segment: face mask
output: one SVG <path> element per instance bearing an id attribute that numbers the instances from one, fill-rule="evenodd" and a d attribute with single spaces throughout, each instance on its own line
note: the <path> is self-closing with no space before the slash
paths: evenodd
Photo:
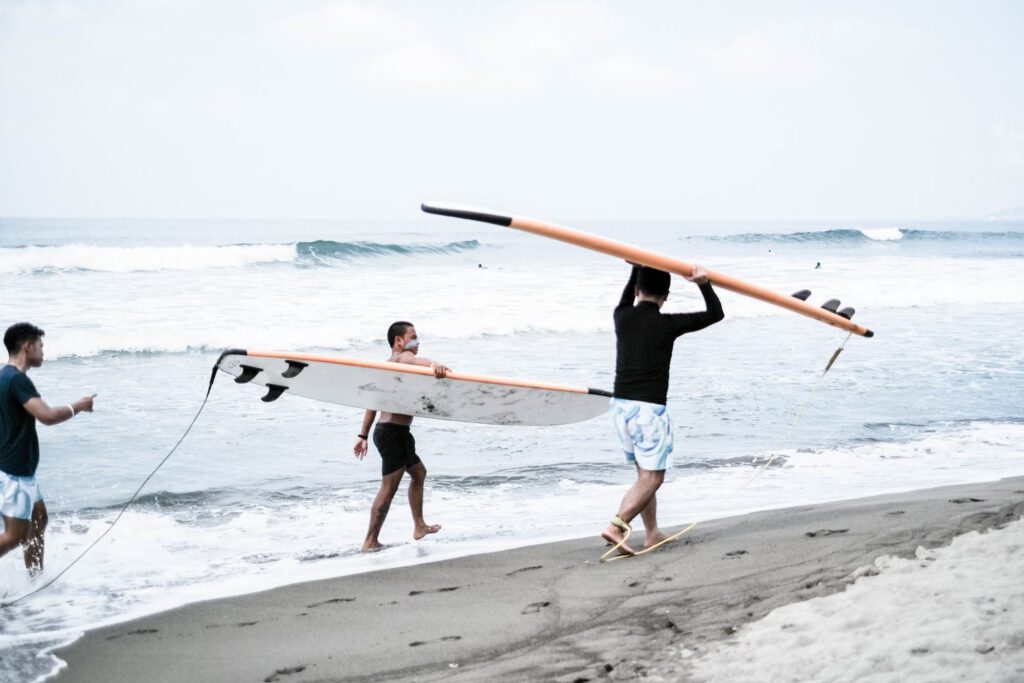
<path id="1" fill-rule="evenodd" d="M 419 339 L 413 339 L 405 343 L 404 350 L 409 351 L 413 351 L 417 349 L 419 345 Z"/>

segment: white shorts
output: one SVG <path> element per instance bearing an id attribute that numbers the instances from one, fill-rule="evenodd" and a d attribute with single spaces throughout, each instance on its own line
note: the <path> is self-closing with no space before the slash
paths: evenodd
<path id="1" fill-rule="evenodd" d="M 36 481 L 35 476 L 23 477 L 12 475 L 0 471 L 0 512 L 3 516 L 25 520 L 31 520 L 34 507 L 37 502 L 43 501 L 42 493 Z"/>
<path id="2" fill-rule="evenodd" d="M 613 398 L 610 402 L 612 417 L 627 462 L 634 463 L 641 469 L 652 471 L 665 471 L 671 463 L 670 456 L 673 450 L 673 424 L 665 405 L 625 399 Z"/>

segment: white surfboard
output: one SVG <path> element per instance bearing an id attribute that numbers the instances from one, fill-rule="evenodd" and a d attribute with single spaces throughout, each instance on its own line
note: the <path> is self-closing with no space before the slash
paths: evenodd
<path id="1" fill-rule="evenodd" d="M 499 425 L 557 425 L 587 420 L 606 412 L 611 393 L 599 390 L 534 381 L 451 372 L 443 379 L 437 379 L 429 368 L 414 365 L 297 353 L 232 350 L 223 353 L 216 366 L 234 377 L 236 382 L 261 385 L 268 389 L 262 400 L 269 402 L 287 394 L 358 408 L 446 420 Z"/>

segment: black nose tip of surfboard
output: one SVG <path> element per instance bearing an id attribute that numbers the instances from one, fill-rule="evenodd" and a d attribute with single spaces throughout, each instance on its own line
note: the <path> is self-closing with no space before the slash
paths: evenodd
<path id="1" fill-rule="evenodd" d="M 509 227 L 512 223 L 512 217 L 492 212 L 484 209 L 431 202 L 425 202 L 421 204 L 422 211 L 428 213 L 484 222 Z"/>

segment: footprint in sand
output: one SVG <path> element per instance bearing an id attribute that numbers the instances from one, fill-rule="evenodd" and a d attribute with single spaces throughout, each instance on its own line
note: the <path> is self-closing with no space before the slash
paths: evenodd
<path id="1" fill-rule="evenodd" d="M 156 633 L 158 632 L 158 629 L 139 629 L 108 637 L 107 640 L 114 640 L 120 638 L 121 636 L 134 635 L 146 635 Z"/>
<path id="2" fill-rule="evenodd" d="M 347 598 L 349 597 L 341 598 L 339 597 L 308 605 L 307 608 L 311 609 L 317 607 L 328 604 L 339 603 L 347 603 L 355 601 L 357 599 L 355 597 Z"/>
<path id="3" fill-rule="evenodd" d="M 805 532 L 805 536 L 815 538 L 813 537 L 818 537 L 834 535 L 847 533 L 850 529 L 823 529 L 815 531 L 809 532 Z"/>
<path id="4" fill-rule="evenodd" d="M 264 679 L 264 683 L 274 683 L 279 680 L 281 676 L 289 675 L 302 672 L 306 669 L 306 665 L 300 665 L 298 666 L 279 669 L 273 674 Z"/>
<path id="5" fill-rule="evenodd" d="M 449 642 L 461 640 L 463 636 L 455 635 L 450 636 L 445 636 L 439 639 L 439 641 L 444 642 Z M 432 641 L 414 641 L 408 644 L 411 647 L 417 647 L 425 645 Z"/>
<path id="6" fill-rule="evenodd" d="M 748 551 L 741 549 L 726 553 L 725 557 L 730 558 L 735 558 L 747 554 Z"/>
<path id="7" fill-rule="evenodd" d="M 896 511 L 891 511 L 884 514 L 887 516 L 896 516 L 900 515 L 905 514 L 905 511 L 901 510 L 894 510 Z"/>
<path id="8" fill-rule="evenodd" d="M 965 497 L 961 498 L 950 499 L 949 502 L 956 504 L 960 504 L 978 502 L 984 502 L 984 499 L 980 499 L 971 497 Z"/>
<path id="9" fill-rule="evenodd" d="M 512 576 L 520 573 L 540 569 L 544 567 L 541 565 L 534 565 L 536 566 L 531 566 L 518 569 L 513 571 L 506 574 L 506 576 Z"/>
<path id="10" fill-rule="evenodd" d="M 458 586 L 452 587 L 444 587 L 436 589 L 428 590 L 416 590 L 410 591 L 409 596 L 413 596 L 427 593 L 436 592 L 449 592 L 457 590 L 461 587 Z"/>
<path id="11" fill-rule="evenodd" d="M 524 608 L 521 612 L 521 614 L 527 614 L 538 613 L 543 608 L 550 606 L 551 603 L 548 601 L 539 602 L 531 603 Z"/>

